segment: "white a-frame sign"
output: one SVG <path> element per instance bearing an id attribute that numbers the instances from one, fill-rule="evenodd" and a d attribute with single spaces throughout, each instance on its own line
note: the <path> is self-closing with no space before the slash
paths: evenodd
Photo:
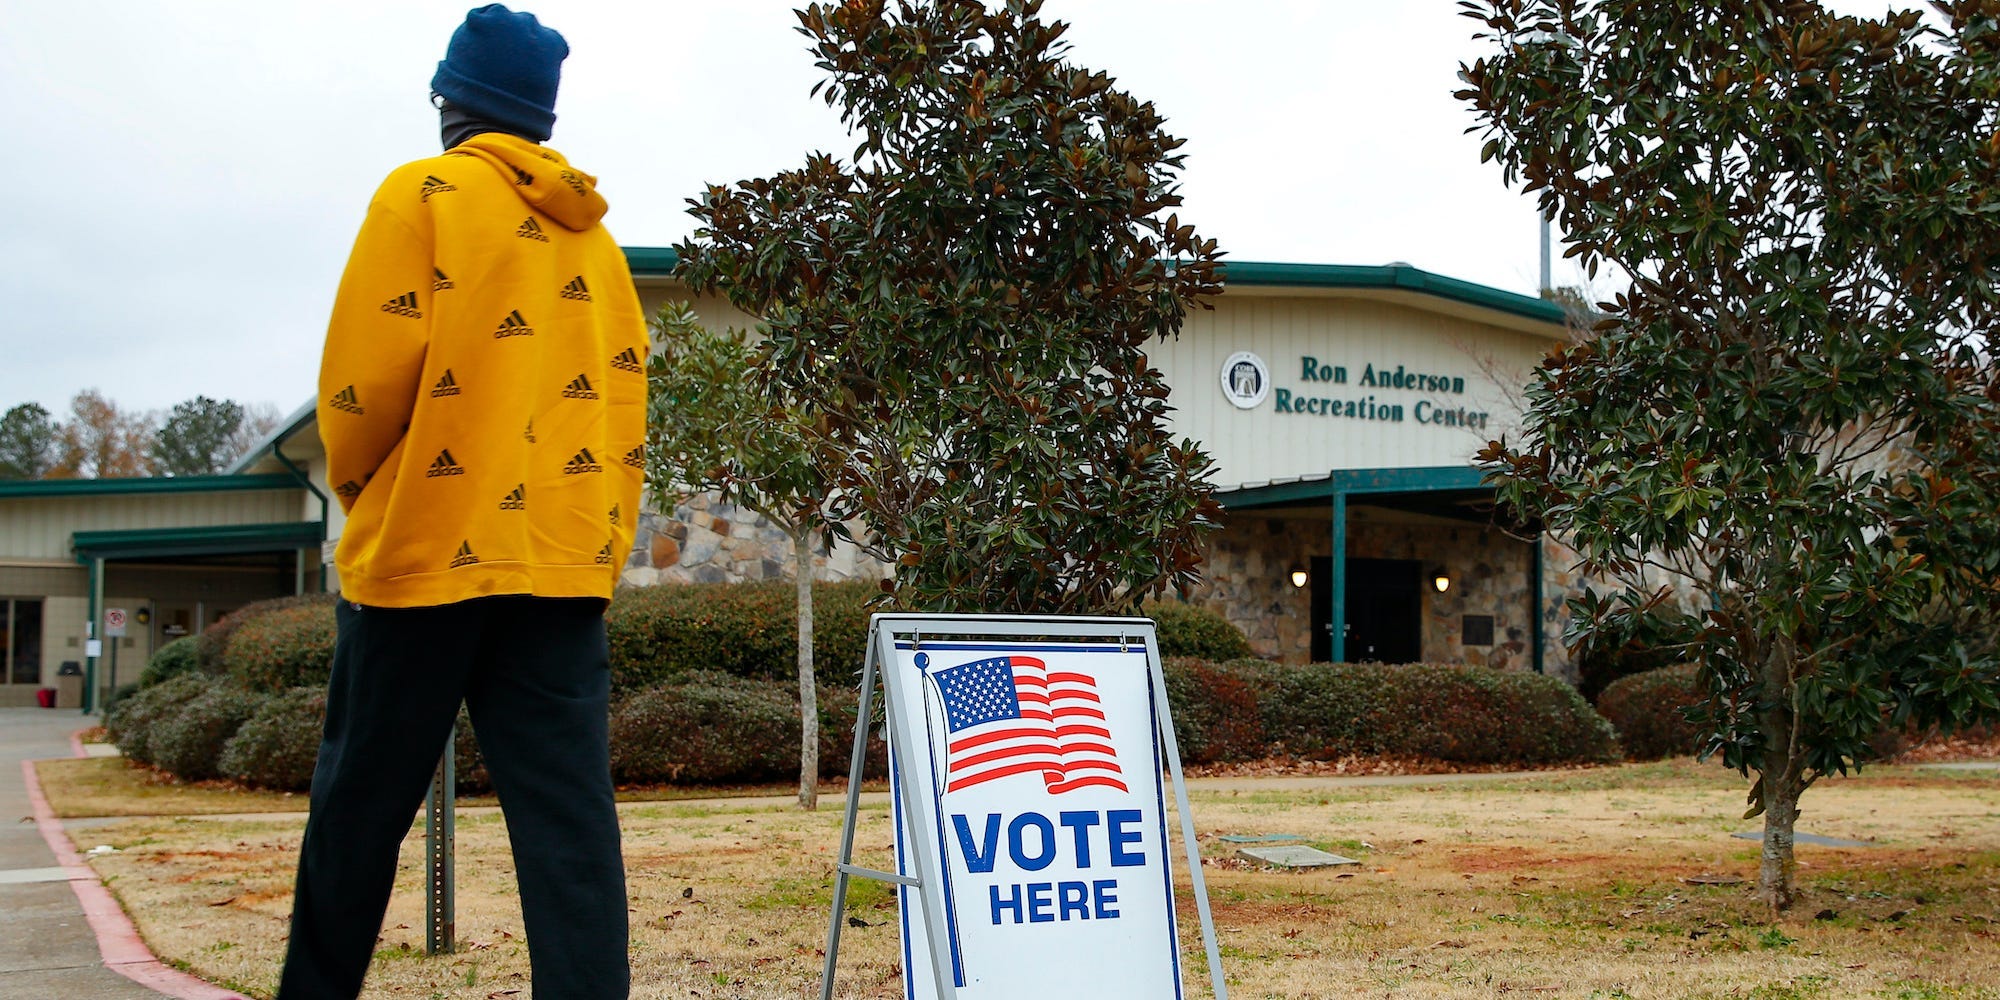
<path id="1" fill-rule="evenodd" d="M 1216 1000 L 1227 996 L 1151 619 L 898 614 L 873 617 L 862 682 L 859 718 L 868 719 L 877 676 L 882 680 L 889 742 L 897 872 L 877 872 L 851 864 L 867 726 L 857 726 L 821 997 L 831 999 L 849 877 L 868 877 L 899 884 L 902 961 L 906 1000 L 1036 1000 L 1072 996 L 1125 1000 L 1178 1000 L 1185 995 L 1172 886 L 1172 862 L 1163 771 L 1169 771 L 1186 861 Z"/>

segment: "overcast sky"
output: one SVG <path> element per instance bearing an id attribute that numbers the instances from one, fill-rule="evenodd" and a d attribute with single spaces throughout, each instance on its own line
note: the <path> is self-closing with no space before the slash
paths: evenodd
<path id="1" fill-rule="evenodd" d="M 161 408 L 198 394 L 292 409 L 311 397 L 328 306 L 369 195 L 391 167 L 439 150 L 427 83 L 467 0 L 350 0 L 337 4 L 234 0 L 0 0 L 0 132 L 8 144 L 0 181 L 10 193 L 0 228 L 0 410 L 31 399 L 62 415 L 76 390 L 95 386 L 127 408 Z M 1399 262 L 1530 295 L 1538 277 L 1537 223 L 1530 199 L 1504 188 L 1497 168 L 1480 165 L 1469 112 L 1451 96 L 1477 27 L 1448 0 L 1047 0 L 1046 12 L 1072 23 L 1072 58 L 1160 107 L 1172 131 L 1188 140 L 1182 215 L 1237 260 L 1370 264 Z M 810 150 L 852 151 L 833 111 L 807 94 L 817 79 L 787 1 L 547 0 L 525 5 L 570 42 L 552 145 L 602 181 L 612 232 L 623 245 L 668 246 L 692 229 L 683 201 L 703 187 L 796 167 Z M 1835 5 L 1851 12 L 1880 12 L 1888 3 L 1852 0 Z M 1559 260 L 1557 284 L 1576 280 Z"/>

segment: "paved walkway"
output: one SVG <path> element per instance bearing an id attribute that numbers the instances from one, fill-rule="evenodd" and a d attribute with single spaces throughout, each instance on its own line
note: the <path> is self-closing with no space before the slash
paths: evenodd
<path id="1" fill-rule="evenodd" d="M 0 826 L 0 997 L 60 998 L 64 1000 L 151 1000 L 188 993 L 158 993 L 110 967 L 71 880 L 76 874 L 51 848 L 35 821 L 22 761 L 73 756 L 70 735 L 91 722 L 73 710 L 0 707 L 0 816 L 6 819 Z M 143 975 L 161 968 L 131 950 L 128 941 L 112 960 Z"/>

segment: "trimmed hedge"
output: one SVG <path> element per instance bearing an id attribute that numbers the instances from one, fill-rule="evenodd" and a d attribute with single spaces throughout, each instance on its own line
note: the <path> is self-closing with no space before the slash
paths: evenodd
<path id="1" fill-rule="evenodd" d="M 111 740 L 126 758 L 148 765 L 156 764 L 152 748 L 152 737 L 158 724 L 175 714 L 181 705 L 205 693 L 214 683 L 210 676 L 197 672 L 183 674 L 141 691 L 120 703 L 107 717 L 107 731 Z"/>
<path id="2" fill-rule="evenodd" d="M 198 649 L 198 636 L 188 635 L 168 642 L 155 651 L 139 674 L 138 683 L 141 688 L 149 688 L 181 674 L 192 672 L 199 668 Z"/>
<path id="3" fill-rule="evenodd" d="M 1163 671 L 1176 740 L 1184 762 L 1197 764 L 1255 759 L 1265 755 L 1265 735 L 1259 708 L 1256 675 L 1242 668 L 1185 657 L 1163 660 Z"/>
<path id="4" fill-rule="evenodd" d="M 305 594 L 253 602 L 230 613 L 206 628 L 196 638 L 196 652 L 198 664 L 203 670 L 213 674 L 224 673 L 226 668 L 225 660 L 236 633 L 245 623 L 273 612 L 294 608 L 322 605 L 330 608 L 338 603 L 339 597 L 333 594 Z"/>
<path id="5" fill-rule="evenodd" d="M 322 688 L 298 687 L 273 696 L 228 740 L 218 761 L 218 772 L 224 777 L 254 786 L 287 791 L 309 791 L 326 714 L 326 691 Z"/>
<path id="6" fill-rule="evenodd" d="M 1607 685 L 1597 700 L 1597 708 L 1613 725 L 1630 760 L 1651 760 L 1695 753 L 1698 729 L 1686 719 L 1683 709 L 1706 702 L 1694 664 L 1683 664 L 1628 675 Z"/>
<path id="7" fill-rule="evenodd" d="M 656 686 L 630 695 L 613 709 L 610 721 L 611 764 L 614 779 L 621 783 L 723 784 L 772 780 L 797 772 L 799 732 L 794 693 L 785 685 L 709 672 L 686 675 L 681 682 Z"/>
<path id="8" fill-rule="evenodd" d="M 1248 658 L 1255 655 L 1244 633 L 1219 613 L 1207 608 L 1174 601 L 1146 603 L 1140 614 L 1154 619 L 1162 658 L 1187 657 L 1219 662 Z"/>
<path id="9" fill-rule="evenodd" d="M 613 691 L 631 692 L 710 671 L 753 680 L 795 681 L 797 652 L 796 585 L 790 580 L 741 584 L 686 584 L 623 589 L 615 595 L 606 614 Z M 828 685 L 852 684 L 859 675 L 865 648 L 870 599 L 880 593 L 874 585 L 858 582 L 814 584 L 814 648 L 816 681 Z"/>
<path id="10" fill-rule="evenodd" d="M 270 696 L 227 683 L 219 683 L 166 713 L 155 724 L 147 743 L 155 764 L 184 780 L 204 780 L 220 776 L 218 765 L 226 745 L 242 725 L 258 713 Z"/>
<path id="11" fill-rule="evenodd" d="M 336 635 L 335 602 L 325 600 L 272 608 L 237 623 L 221 657 L 222 672 L 235 681 L 259 692 L 274 693 L 294 687 L 325 686 L 330 675 Z"/>
<path id="12" fill-rule="evenodd" d="M 1547 676 L 1454 665 L 1311 664 L 1284 665 L 1260 661 L 1240 661 L 1219 665 L 1175 661 L 1169 674 L 1168 692 L 1185 758 L 1193 762 L 1249 759 L 1268 753 L 1322 759 L 1353 755 L 1417 756 L 1455 763 L 1534 765 L 1615 760 L 1618 748 L 1611 726 L 1565 683 Z M 1251 734 L 1251 699 L 1258 728 Z"/>

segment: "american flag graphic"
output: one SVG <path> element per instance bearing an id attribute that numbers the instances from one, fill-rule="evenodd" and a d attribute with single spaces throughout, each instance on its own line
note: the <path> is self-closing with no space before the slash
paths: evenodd
<path id="1" fill-rule="evenodd" d="M 1040 773 L 1048 792 L 1057 794 L 1095 785 L 1127 791 L 1092 676 L 1072 671 L 1050 671 L 1044 661 L 1030 656 L 1010 655 L 978 660 L 931 673 L 941 697 L 949 733 L 945 791 L 955 791 L 1017 774 Z"/>

